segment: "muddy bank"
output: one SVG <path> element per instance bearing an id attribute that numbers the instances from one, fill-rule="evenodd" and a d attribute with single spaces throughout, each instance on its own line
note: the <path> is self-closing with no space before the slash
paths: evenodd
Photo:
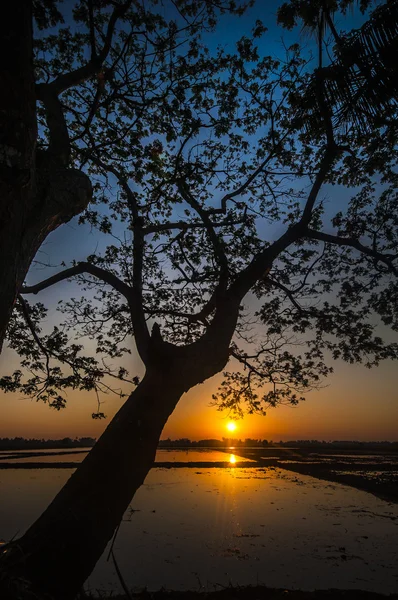
<path id="1" fill-rule="evenodd" d="M 371 493 L 379 498 L 389 502 L 398 503 L 398 456 L 397 452 L 379 453 L 372 452 L 366 455 L 362 452 L 340 450 L 339 453 L 320 453 L 308 448 L 293 449 L 285 448 L 272 448 L 268 449 L 260 448 L 244 449 L 239 448 L 234 449 L 235 455 L 256 461 L 249 465 L 264 468 L 278 468 L 328 481 L 350 486 L 363 491 Z"/>
<path id="2" fill-rule="evenodd" d="M 228 587 L 218 591 L 208 592 L 203 591 L 199 592 L 193 591 L 172 591 L 162 590 L 152 593 L 146 592 L 132 593 L 128 596 L 124 595 L 119 595 L 101 596 L 101 600 L 216 600 L 332 600 L 398 600 L 398 594 L 389 595 L 385 595 L 358 590 L 326 590 L 306 591 L 282 589 L 273 589 L 262 586 L 243 586 L 241 587 Z M 77 600 L 94 600 L 94 596 L 82 594 Z"/>
<path id="3" fill-rule="evenodd" d="M 280 464 L 276 464 L 278 467 L 304 475 L 312 476 L 319 479 L 350 486 L 355 488 L 372 494 L 381 499 L 389 502 L 398 503 L 398 481 L 396 477 L 391 483 L 384 481 L 378 477 L 373 479 L 368 477 L 368 472 L 360 473 L 341 473 L 335 470 L 335 466 L 331 469 L 327 469 L 313 465 L 308 465 L 297 463 L 288 465 Z"/>

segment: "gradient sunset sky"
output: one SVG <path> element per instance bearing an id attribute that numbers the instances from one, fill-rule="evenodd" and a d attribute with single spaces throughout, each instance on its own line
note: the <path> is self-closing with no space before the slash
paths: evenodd
<path id="1" fill-rule="evenodd" d="M 378 368 L 369 370 L 360 365 L 349 365 L 342 362 L 334 362 L 335 373 L 326 380 L 324 388 L 309 393 L 305 402 L 294 408 L 284 407 L 269 410 L 266 416 L 248 416 L 238 423 L 234 437 L 267 439 L 276 441 L 293 439 L 398 440 L 398 364 L 387 361 Z M 16 437 L 54 438 L 92 436 L 98 437 L 122 403 L 119 397 L 104 396 L 101 409 L 107 416 L 106 421 L 94 421 L 90 415 L 97 410 L 95 393 L 76 393 L 69 391 L 68 404 L 64 410 L 57 412 L 40 403 L 17 394 L 0 394 L 0 437 Z M 229 437 L 226 427 L 228 416 L 209 406 L 211 397 L 223 375 L 219 375 L 192 390 L 183 397 L 164 429 L 162 438 L 188 437 L 194 439 Z M 299 40 L 299 32 L 286 32 L 276 27 L 275 11 L 280 2 L 264 2 L 260 1 L 241 19 L 226 17 L 210 42 L 216 44 L 232 45 L 233 41 L 252 29 L 256 19 L 261 18 L 269 30 L 262 43 L 266 45 L 264 53 L 276 55 L 282 51 L 282 36 L 288 44 Z M 75 219 L 49 236 L 38 255 L 38 260 L 56 265 L 63 261 L 84 260 L 88 254 L 94 253 L 103 240 L 86 225 L 78 226 Z M 42 302 L 49 307 L 54 307 L 59 299 L 73 295 L 80 296 L 81 292 L 73 284 L 63 282 L 29 300 Z M 6 349 L 0 357 L 0 375 L 9 374 L 18 366 L 18 357 Z M 345 20 L 338 18 L 336 23 L 348 29 L 360 25 L 363 19 L 357 10 Z M 56 273 L 56 268 L 46 272 L 35 266 L 27 278 L 30 284 Z M 132 375 L 142 375 L 143 369 L 137 356 L 133 352 L 130 370 Z M 333 204 L 335 191 L 331 188 L 327 193 Z M 50 321 L 55 316 L 51 308 Z"/>

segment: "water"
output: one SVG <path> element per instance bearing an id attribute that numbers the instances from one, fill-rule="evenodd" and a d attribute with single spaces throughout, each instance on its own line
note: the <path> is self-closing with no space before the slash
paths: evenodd
<path id="1" fill-rule="evenodd" d="M 361 491 L 272 468 L 230 468 L 205 468 L 153 469 L 126 512 L 113 547 L 118 565 L 128 586 L 156 590 L 162 588 L 208 590 L 218 589 L 220 585 L 264 584 L 273 587 L 316 589 L 335 587 L 393 593 L 398 591 L 398 543 L 398 507 Z M 71 474 L 72 469 L 44 469 L 18 470 L 0 470 L 0 538 L 6 540 L 21 534 L 40 513 Z M 122 591 L 112 560 L 106 561 L 106 551 L 86 584 L 92 592 Z M 220 452 L 203 453 L 195 450 L 189 458 L 203 463 L 203 456 L 218 462 Z M 182 451 L 160 451 L 161 462 L 166 461 L 164 453 L 181 463 Z"/>
<path id="2" fill-rule="evenodd" d="M 23 462 L 28 464 L 32 463 L 39 464 L 50 463 L 59 464 L 63 462 L 71 463 L 72 462 L 79 463 L 83 461 L 90 449 L 69 450 L 42 450 L 0 451 L 0 462 L 4 462 L 14 464 Z M 156 452 L 155 463 L 170 462 L 224 462 L 228 463 L 243 462 L 251 462 L 250 459 L 236 456 L 234 454 L 209 449 L 190 450 L 161 449 Z"/>
<path id="3" fill-rule="evenodd" d="M 311 589 L 338 587 L 392 593 L 398 590 L 398 549 L 397 545 L 398 523 L 398 510 L 387 503 L 348 487 L 320 482 L 308 477 L 288 474 L 282 470 L 236 469 L 208 469 L 153 470 L 131 504 L 132 512 L 127 511 L 114 545 L 116 559 L 128 585 L 155 590 L 163 586 L 172 589 L 215 589 L 221 585 L 263 584 L 272 587 Z M 90 589 L 99 591 L 119 588 L 112 563 L 107 561 L 104 555 L 88 583 Z"/>
<path id="4" fill-rule="evenodd" d="M 90 449 L 69 450 L 71 451 L 56 449 L 58 450 L 32 450 L 10 451 L 4 451 L 0 452 L 0 462 L 15 464 L 18 463 L 53 463 L 58 464 L 62 462 L 73 462 L 80 463 L 87 455 Z"/>

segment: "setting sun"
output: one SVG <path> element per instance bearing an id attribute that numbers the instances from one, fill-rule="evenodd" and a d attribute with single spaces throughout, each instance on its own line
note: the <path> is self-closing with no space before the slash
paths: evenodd
<path id="1" fill-rule="evenodd" d="M 226 425 L 228 431 L 232 432 L 236 430 L 237 427 L 235 422 L 231 421 Z"/>

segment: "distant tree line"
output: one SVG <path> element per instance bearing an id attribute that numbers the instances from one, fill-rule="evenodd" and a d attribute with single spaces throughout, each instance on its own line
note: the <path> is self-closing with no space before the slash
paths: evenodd
<path id="1" fill-rule="evenodd" d="M 0 438 L 0 450 L 8 450 L 39 449 L 46 448 L 51 449 L 83 447 L 91 447 L 95 444 L 96 438 L 86 437 L 72 439 L 68 437 L 61 439 L 33 439 L 35 438 L 27 439 L 20 437 L 16 437 L 12 438 Z"/>
<path id="2" fill-rule="evenodd" d="M 351 448 L 356 449 L 367 448 L 382 448 L 386 447 L 392 449 L 398 449 L 398 441 L 390 442 L 392 441 L 367 441 L 345 440 L 324 441 L 314 440 L 295 440 L 297 441 L 280 442 L 273 445 L 279 445 L 287 447 L 296 446 L 309 447 L 307 446 L 327 448 L 333 447 L 334 448 Z"/>
<path id="3" fill-rule="evenodd" d="M 264 439 L 258 439 L 246 438 L 243 440 L 235 438 L 228 438 L 224 437 L 221 440 L 217 439 L 204 439 L 196 441 L 185 438 L 181 438 L 174 440 L 169 438 L 159 441 L 158 448 L 223 448 L 232 446 L 236 448 L 247 447 L 300 447 L 343 448 L 363 449 L 372 448 L 381 448 L 398 449 L 398 441 L 393 442 L 387 441 L 363 441 L 339 440 L 331 441 L 309 440 L 276 441 Z M 95 443 L 97 439 L 91 437 L 54 439 L 40 439 L 17 437 L 12 438 L 0 438 L 0 450 L 47 449 L 73 448 L 92 447 Z"/>
<path id="4" fill-rule="evenodd" d="M 165 440 L 160 440 L 158 446 L 160 448 L 170 448 L 193 447 L 207 448 L 212 447 L 220 447 L 224 448 L 225 446 L 244 447 L 242 446 L 251 447 L 260 447 L 268 444 L 268 440 L 260 440 L 248 438 L 243 441 L 241 439 L 229 438 L 223 437 L 221 440 L 217 439 L 206 439 L 195 441 L 193 441 L 187 438 L 183 438 L 172 440 L 169 438 Z"/>
<path id="5" fill-rule="evenodd" d="M 221 440 L 215 439 L 205 439 L 197 441 L 193 441 L 187 438 L 183 438 L 172 440 L 170 438 L 159 441 L 159 448 L 177 448 L 196 447 L 205 448 L 214 447 L 225 448 L 226 446 L 241 447 L 266 447 L 270 446 L 285 447 L 301 447 L 342 448 L 382 448 L 387 447 L 391 449 L 398 449 L 398 441 L 393 442 L 387 441 L 350 441 L 341 440 L 330 441 L 308 440 L 276 441 L 264 439 L 257 439 L 247 438 L 244 440 L 233 438 L 227 438 L 223 437 Z"/>

